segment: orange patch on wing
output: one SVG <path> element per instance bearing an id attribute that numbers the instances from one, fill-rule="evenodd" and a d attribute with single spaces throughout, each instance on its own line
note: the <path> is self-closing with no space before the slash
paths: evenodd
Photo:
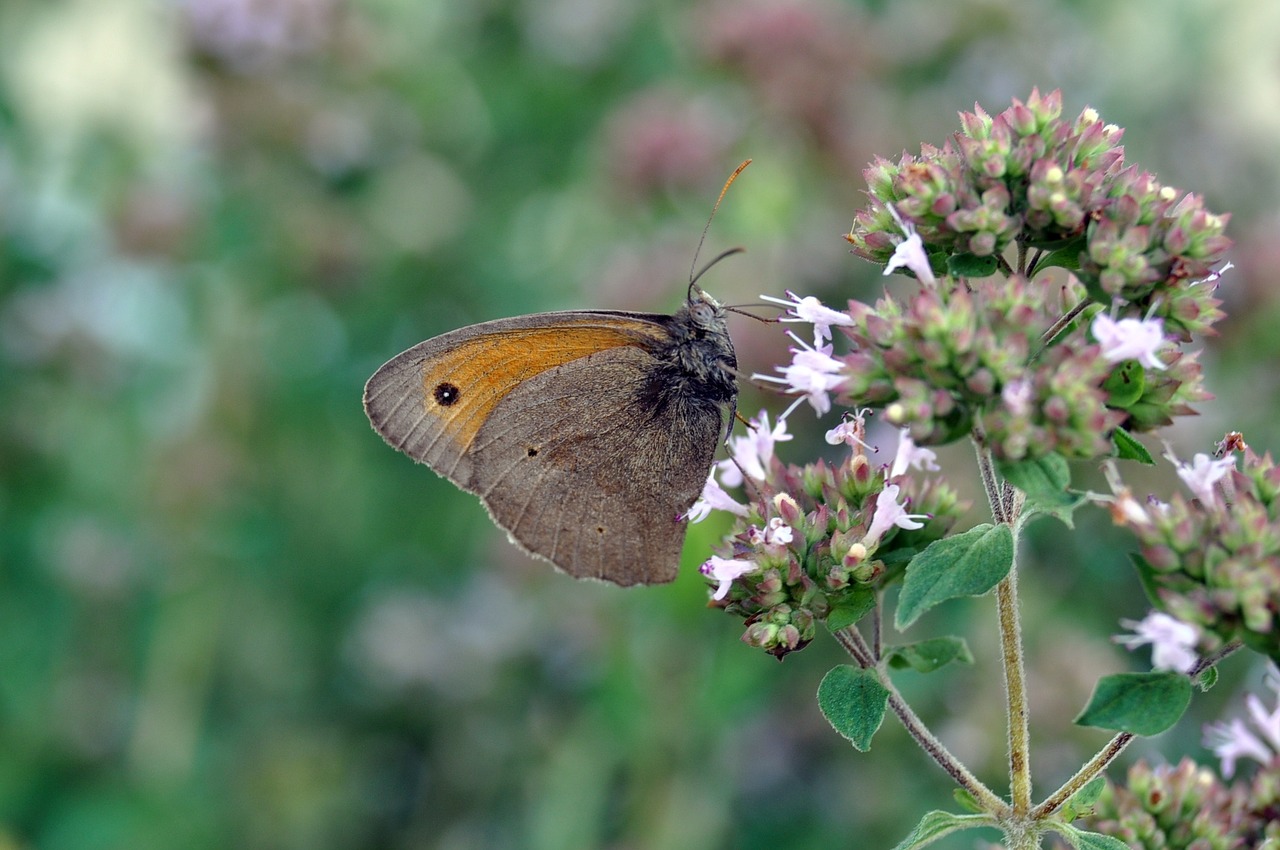
<path id="1" fill-rule="evenodd" d="M 630 320 L 618 320 L 619 327 L 573 326 L 514 329 L 474 337 L 424 363 L 422 377 L 423 403 L 428 413 L 444 420 L 446 436 L 465 452 L 496 405 L 518 385 L 550 369 L 596 352 L 627 345 L 642 345 L 645 338 L 659 340 L 665 338 L 665 330 L 654 324 Z M 437 389 L 447 384 L 456 390 L 456 400 L 443 404 Z"/>

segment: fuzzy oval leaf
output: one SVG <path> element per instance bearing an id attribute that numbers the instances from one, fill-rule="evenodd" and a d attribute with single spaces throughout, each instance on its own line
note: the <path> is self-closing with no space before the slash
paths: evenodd
<path id="1" fill-rule="evenodd" d="M 978 596 L 986 593 L 1008 574 L 1013 562 L 1013 541 L 1011 529 L 1005 525 L 982 524 L 966 532 L 934 542 L 915 558 L 907 568 L 895 618 L 896 627 L 901 630 L 911 625 L 924 612 L 943 601 L 962 596 Z"/>
<path id="2" fill-rule="evenodd" d="M 1130 850 L 1130 845 L 1124 841 L 1114 837 L 1079 829 L 1069 824 L 1061 823 L 1052 823 L 1049 828 L 1059 833 L 1075 850 Z"/>
<path id="3" fill-rule="evenodd" d="M 1070 822 L 1093 813 L 1095 804 L 1106 786 L 1106 778 L 1100 775 L 1095 777 L 1068 799 L 1059 810 L 1060 819 L 1065 822 Z"/>
<path id="4" fill-rule="evenodd" d="M 997 467 L 1002 477 L 1027 496 L 1020 522 L 1025 522 L 1038 515 L 1047 515 L 1055 517 L 1069 527 L 1073 527 L 1073 512 L 1087 502 L 1083 495 L 1069 491 L 1070 471 L 1067 461 L 1061 455 L 1051 454 L 1044 457 L 1015 462 L 998 462 Z"/>
<path id="5" fill-rule="evenodd" d="M 1077 271 L 1080 267 L 1081 254 L 1084 247 L 1083 238 L 1047 253 L 1041 257 L 1034 267 L 1031 273 L 1033 277 L 1045 269 L 1052 267 L 1058 267 L 1073 271 Z"/>
<path id="6" fill-rule="evenodd" d="M 1154 465 L 1155 462 L 1148 449 L 1132 435 L 1123 428 L 1116 428 L 1112 435 L 1112 441 L 1116 458 L 1124 460 L 1135 460 L 1145 465 Z"/>
<path id="7" fill-rule="evenodd" d="M 1069 501 L 1070 469 L 1067 460 L 1060 454 L 1052 453 L 1042 457 L 1013 462 L 1002 461 L 997 463 L 998 472 L 1006 481 L 1026 494 L 1028 500 L 1047 505 Z"/>
<path id="8" fill-rule="evenodd" d="M 949 274 L 954 277 L 966 277 L 981 278 L 993 275 L 998 267 L 998 258 L 992 255 L 980 256 L 970 253 L 960 253 L 947 257 L 947 266 Z"/>
<path id="9" fill-rule="evenodd" d="M 868 750 L 872 738 L 882 723 L 890 693 L 880 682 L 874 670 L 858 668 L 850 665 L 842 665 L 831 669 L 821 681 L 818 691 L 818 703 L 823 714 L 836 731 L 851 742 L 856 749 L 864 752 Z"/>
<path id="10" fill-rule="evenodd" d="M 923 640 L 915 643 L 890 648 L 885 655 L 890 666 L 899 669 L 909 668 L 922 673 L 932 672 L 954 661 L 961 663 L 973 663 L 973 657 L 963 637 L 947 636 Z"/>
<path id="11" fill-rule="evenodd" d="M 1088 705 L 1075 720 L 1076 724 L 1132 733 L 1143 736 L 1153 736 L 1166 730 L 1176 723 L 1188 706 L 1192 695 L 1192 684 L 1185 675 L 1170 671 L 1142 673 L 1122 673 L 1104 677 L 1098 682 Z"/>
<path id="12" fill-rule="evenodd" d="M 895 846 L 892 850 L 913 850 L 926 846 L 951 833 L 963 830 L 984 827 L 996 827 L 990 815 L 982 814 L 968 814 L 962 815 L 936 810 L 925 814 L 905 839 Z"/>
<path id="13" fill-rule="evenodd" d="M 1068 802 L 1079 811 L 1092 808 L 1099 798 L 1106 786 L 1106 778 L 1100 775 L 1095 777 L 1072 795 Z"/>
<path id="14" fill-rule="evenodd" d="M 827 615 L 826 622 L 829 629 L 834 632 L 855 624 L 875 607 L 877 599 L 875 589 L 864 585 L 860 585 L 855 587 L 834 603 Z"/>

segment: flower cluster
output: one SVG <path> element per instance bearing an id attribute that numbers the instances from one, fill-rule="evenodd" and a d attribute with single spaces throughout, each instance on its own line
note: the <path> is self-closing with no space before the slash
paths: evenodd
<path id="1" fill-rule="evenodd" d="M 1110 432 L 1125 420 L 1123 412 L 1107 409 L 1108 393 L 1104 386 L 1113 368 L 1090 341 L 1079 338 L 1040 351 L 1040 337 L 1053 323 L 1053 284 L 1016 277 L 1006 281 L 977 283 L 971 288 L 923 288 L 903 304 L 887 296 L 874 306 L 850 305 L 855 324 L 846 330 L 854 349 L 845 359 L 847 377 L 838 389 L 841 402 L 884 405 L 889 422 L 909 428 L 913 440 L 928 445 L 945 443 L 970 433 L 976 424 L 983 426 L 997 455 L 1011 459 L 1057 451 L 1070 456 L 1095 457 L 1110 452 Z"/>
<path id="2" fill-rule="evenodd" d="M 852 446 L 852 456 L 832 465 L 822 460 L 803 466 L 785 465 L 772 453 L 776 443 L 789 438 L 784 421 L 772 427 L 762 412 L 747 435 L 730 440 L 731 458 L 714 467 L 702 497 L 689 512 L 694 522 L 719 508 L 739 518 L 721 553 L 705 562 L 701 571 L 715 585 L 714 602 L 747 622 L 743 641 L 780 657 L 809 643 L 819 624 L 836 616 L 852 622 L 872 608 L 877 590 L 900 576 L 911 555 L 946 534 L 966 507 L 944 481 L 909 476 L 912 469 L 936 471 L 932 451 L 917 448 L 905 435 L 893 466 L 874 467 L 867 455 L 862 417 L 849 418 L 828 433 L 828 442 Z M 751 500 L 739 503 L 725 489 L 743 486 Z"/>
<path id="3" fill-rule="evenodd" d="M 897 163 L 878 160 L 866 171 L 871 204 L 858 213 L 848 238 L 856 254 L 885 264 L 886 273 L 902 268 L 921 283 L 920 291 L 904 299 L 887 295 L 872 305 L 855 301 L 840 312 L 789 293 L 787 321 L 812 321 L 816 330 L 812 346 L 796 336 L 792 362 L 758 379 L 778 383 L 825 414 L 833 404 L 882 408 L 889 422 L 906 428 L 917 443 L 934 446 L 980 431 L 999 460 L 1014 461 L 1049 455 L 1086 459 L 1111 455 L 1116 429 L 1145 433 L 1193 412 L 1192 404 L 1207 399 L 1196 354 L 1180 351 L 1176 342 L 1209 330 L 1220 314 L 1213 293 L 1219 274 L 1209 272 L 1230 243 L 1221 233 L 1227 218 L 1204 212 L 1198 199 L 1158 185 L 1150 176 L 1123 167 L 1120 132 L 1087 109 L 1074 122 L 1062 121 L 1060 94 L 1036 94 L 993 118 L 977 106 L 952 142 Z M 848 354 L 838 353 L 831 340 L 836 331 L 850 342 Z M 1015 242 L 1018 246 L 1016 269 L 1003 254 Z"/>
<path id="4" fill-rule="evenodd" d="M 1126 315 L 1161 317 L 1181 341 L 1206 332 L 1222 315 L 1208 278 L 1231 244 L 1224 233 L 1229 217 L 1205 211 L 1201 198 L 1158 183 L 1152 174 L 1124 164 L 1120 128 L 1102 122 L 1096 111 L 1088 107 L 1072 122 L 1062 120 L 1062 94 L 1033 92 L 1026 102 L 1017 101 L 994 118 L 980 107 L 961 115 L 962 130 L 942 147 L 924 146 L 919 156 L 904 155 L 897 163 L 878 158 L 864 173 L 872 203 L 858 214 L 848 238 L 856 255 L 887 264 L 900 242 L 899 217 L 908 221 L 923 240 L 935 273 L 949 272 L 953 260 L 964 255 L 997 258 L 1012 242 L 1036 250 L 1042 265 L 1076 269 L 1094 302 L 1121 302 Z"/>
<path id="5" fill-rule="evenodd" d="M 1175 767 L 1168 765 L 1151 766 L 1141 761 L 1128 770 L 1126 786 L 1109 784 L 1100 798 L 1094 813 L 1086 818 L 1086 828 L 1121 839 L 1131 847 L 1158 850 L 1280 850 L 1280 763 L 1273 762 L 1250 781 L 1226 786 L 1207 768 L 1200 767 L 1186 758 Z"/>
<path id="6" fill-rule="evenodd" d="M 1163 317 L 1171 329 L 1178 330 L 1180 339 L 1189 340 L 1193 334 L 1205 334 L 1223 314 L 1209 286 L 1203 285 L 1232 242 L 1223 234 L 1230 215 L 1216 215 L 1204 209 L 1200 198 L 1159 184 L 1153 175 L 1130 167 L 1116 177 L 1094 215 L 1080 259 L 1080 274 L 1096 301 L 1115 300 L 1127 303 L 1134 314 L 1149 313 Z"/>
<path id="7" fill-rule="evenodd" d="M 1137 534 L 1142 556 L 1135 558 L 1155 603 L 1169 614 L 1201 630 L 1201 650 L 1210 651 L 1235 638 L 1274 659 L 1280 659 L 1280 489 L 1280 472 L 1269 454 L 1259 457 L 1236 435 L 1229 435 L 1231 448 L 1215 459 L 1198 453 L 1189 464 L 1167 455 L 1193 497 L 1176 494 L 1166 503 L 1153 498 L 1141 503 L 1117 479 L 1114 468 L 1107 470 L 1114 494 L 1111 506 L 1114 520 Z M 1242 455 L 1240 469 L 1236 465 L 1236 453 Z"/>

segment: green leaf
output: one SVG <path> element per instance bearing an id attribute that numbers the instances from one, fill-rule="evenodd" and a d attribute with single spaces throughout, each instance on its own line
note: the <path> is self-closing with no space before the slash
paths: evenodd
<path id="1" fill-rule="evenodd" d="M 1068 489 L 1070 482 L 1070 468 L 1065 458 L 1056 452 L 1042 457 L 1013 462 L 997 461 L 997 469 L 1000 475 L 1013 486 L 1025 493 L 1028 499 L 1042 505 L 1061 504 L 1071 499 Z"/>
<path id="2" fill-rule="evenodd" d="M 872 738 L 882 723 L 889 695 L 888 691 L 880 682 L 875 670 L 843 665 L 831 669 L 821 681 L 818 691 L 818 702 L 821 711 L 836 731 L 851 742 L 856 749 L 864 752 L 868 750 Z"/>
<path id="3" fill-rule="evenodd" d="M 1053 515 L 1069 527 L 1073 527 L 1073 512 L 1087 501 L 1082 494 L 1069 492 L 1070 468 L 1065 458 L 1058 454 L 1050 454 L 1043 457 L 1014 462 L 997 462 L 997 469 L 1003 478 L 1027 496 L 1021 521 L 1025 522 L 1036 515 Z"/>
<path id="4" fill-rule="evenodd" d="M 1116 428 L 1112 435 L 1112 439 L 1116 457 L 1123 460 L 1135 460 L 1146 465 L 1154 465 L 1155 462 L 1147 448 L 1127 431 L 1122 428 Z"/>
<path id="5" fill-rule="evenodd" d="M 1245 630 L 1239 634 L 1240 640 L 1250 649 L 1266 656 L 1280 666 L 1280 642 L 1273 633 L 1264 633 Z"/>
<path id="6" fill-rule="evenodd" d="M 1145 388 L 1145 369 L 1137 361 L 1129 360 L 1119 364 L 1103 383 L 1102 387 L 1108 394 L 1107 406 L 1126 411 L 1142 398 Z"/>
<path id="7" fill-rule="evenodd" d="M 1047 268 L 1058 267 L 1073 271 L 1080 269 L 1080 258 L 1084 240 L 1072 240 L 1067 246 L 1051 251 L 1040 258 L 1029 275 L 1034 277 Z"/>
<path id="8" fill-rule="evenodd" d="M 986 593 L 1008 574 L 1013 562 L 1013 539 L 1011 529 L 1005 525 L 982 524 L 966 532 L 936 541 L 930 545 L 911 562 L 907 569 L 895 617 L 895 625 L 901 630 L 911 625 L 921 614 L 943 601 L 962 596 L 978 596 Z"/>
<path id="9" fill-rule="evenodd" d="M 961 663 L 973 663 L 973 657 L 964 639 L 952 636 L 927 639 L 910 644 L 890 648 L 887 652 L 886 658 L 890 666 L 899 669 L 909 668 L 922 673 L 932 672 L 953 661 Z"/>
<path id="10" fill-rule="evenodd" d="M 983 809 L 975 796 L 965 788 L 957 787 L 952 792 L 953 799 L 963 808 L 972 813 L 983 814 Z"/>
<path id="11" fill-rule="evenodd" d="M 1106 786 L 1106 778 L 1100 774 L 1087 783 L 1070 798 L 1068 802 L 1078 810 L 1090 808 L 1096 803 Z"/>
<path id="12" fill-rule="evenodd" d="M 996 827 L 991 815 L 984 814 L 970 814 L 962 815 L 936 810 L 925 814 L 906 838 L 895 846 L 892 850 L 914 850 L 925 846 L 951 833 L 963 830 L 984 827 Z"/>
<path id="13" fill-rule="evenodd" d="M 1196 687 L 1202 692 L 1207 692 L 1215 686 L 1218 680 L 1219 674 L 1216 666 L 1209 666 L 1203 670 L 1195 680 Z"/>
<path id="14" fill-rule="evenodd" d="M 1149 601 L 1158 608 L 1162 605 L 1160 594 L 1159 571 L 1139 553 L 1131 552 L 1129 556 L 1137 571 L 1140 582 L 1146 593 Z"/>
<path id="15" fill-rule="evenodd" d="M 1022 514 L 1019 519 L 1019 524 L 1024 525 L 1037 516 L 1050 516 L 1060 521 L 1069 528 L 1074 528 L 1074 511 L 1088 503 L 1087 495 L 1070 492 L 1068 500 L 1055 504 L 1043 504 L 1030 500 L 1025 503 Z"/>
<path id="16" fill-rule="evenodd" d="M 1070 822 L 1078 818 L 1092 813 L 1095 804 L 1106 786 L 1106 778 L 1100 775 L 1094 777 L 1066 801 L 1060 810 L 1059 817 L 1066 822 Z"/>
<path id="17" fill-rule="evenodd" d="M 1174 725 L 1187 708 L 1192 694 L 1192 684 L 1187 676 L 1171 670 L 1145 673 L 1124 673 L 1103 677 L 1097 684 L 1089 703 L 1074 723 L 1147 736 L 1159 734 Z"/>
<path id="18" fill-rule="evenodd" d="M 947 265 L 948 273 L 954 277 L 968 277 L 977 278 L 988 277 L 995 273 L 998 267 L 998 258 L 992 255 L 980 256 L 970 253 L 953 254 L 947 258 Z"/>
<path id="19" fill-rule="evenodd" d="M 1056 822 L 1049 824 L 1049 828 L 1059 833 L 1075 850 L 1131 850 L 1130 845 L 1120 839 L 1094 832 L 1079 829 L 1066 823 Z"/>
<path id="20" fill-rule="evenodd" d="M 863 585 L 859 585 L 843 595 L 833 605 L 827 615 L 826 622 L 829 629 L 834 632 L 855 624 L 866 614 L 876 607 L 877 595 L 873 588 Z"/>

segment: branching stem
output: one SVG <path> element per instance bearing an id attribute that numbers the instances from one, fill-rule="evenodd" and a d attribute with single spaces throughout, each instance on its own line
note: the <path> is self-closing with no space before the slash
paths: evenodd
<path id="1" fill-rule="evenodd" d="M 1008 817 L 1009 805 L 971 773 L 936 737 L 908 705 L 883 669 L 872 660 L 872 651 L 859 631 L 851 626 L 834 632 L 836 638 L 860 667 L 875 670 L 879 680 L 889 693 L 888 704 L 907 731 L 923 750 L 964 789 L 970 793 L 982 809 L 998 818 Z"/>

